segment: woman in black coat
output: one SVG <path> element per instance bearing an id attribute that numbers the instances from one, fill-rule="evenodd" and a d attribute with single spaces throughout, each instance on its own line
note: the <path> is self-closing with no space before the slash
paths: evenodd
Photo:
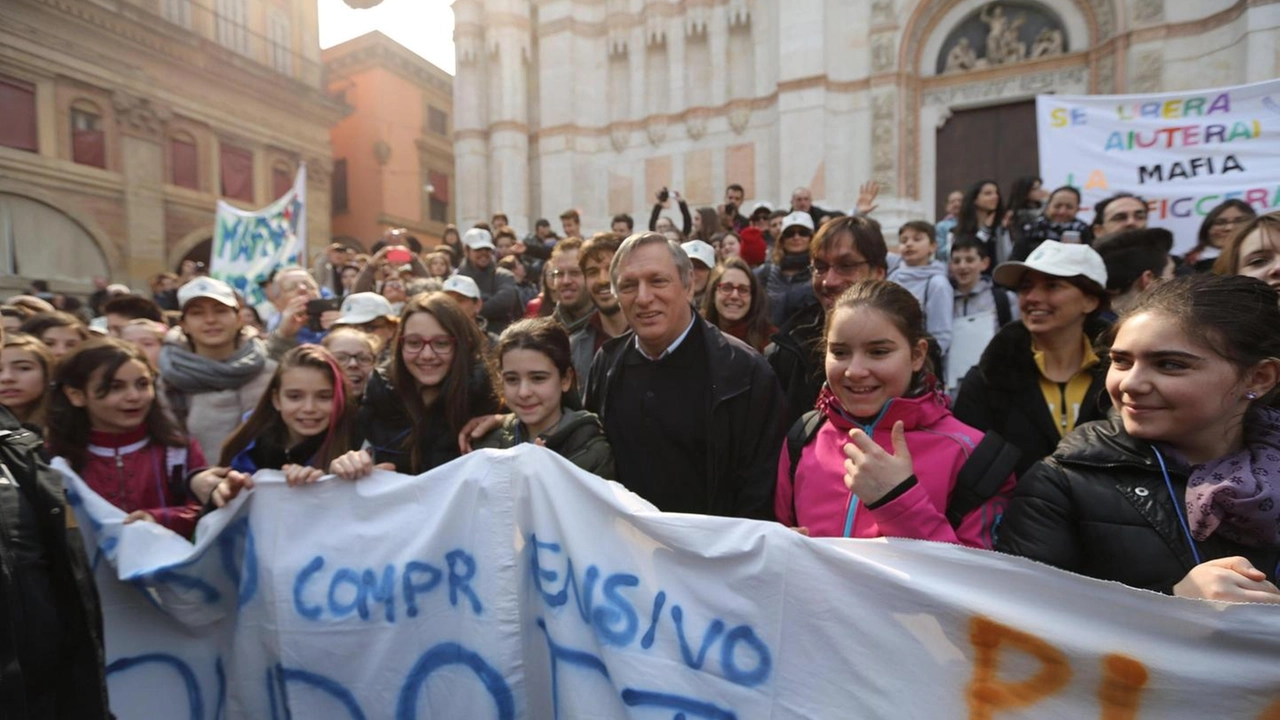
<path id="1" fill-rule="evenodd" d="M 1274 585 L 1280 553 L 1280 484 L 1270 479 L 1280 476 L 1280 412 L 1271 407 L 1280 375 L 1280 332 L 1258 332 L 1258 327 L 1280 328 L 1277 292 L 1256 279 L 1199 275 L 1162 283 L 1147 291 L 1117 325 L 1105 386 L 1117 410 L 1109 419 L 1083 425 L 1066 437 L 1056 451 L 1021 480 L 999 531 L 996 548 L 1093 577 L 1181 596 L 1231 601 L 1280 603 L 1280 591 Z"/>
<path id="2" fill-rule="evenodd" d="M 1099 254 L 1088 246 L 1046 241 L 1024 261 L 1000 264 L 994 275 L 998 284 L 1016 288 L 1021 318 L 1003 327 L 990 342 L 977 365 L 964 378 L 953 413 L 957 419 L 984 432 L 995 431 L 1023 452 L 1016 470 L 1019 475 L 1052 452 L 1064 435 L 1080 424 L 1105 417 L 1108 403 L 1103 389 L 1104 367 L 1092 344 L 1108 325 L 1097 316 L 1108 307 L 1105 266 Z"/>

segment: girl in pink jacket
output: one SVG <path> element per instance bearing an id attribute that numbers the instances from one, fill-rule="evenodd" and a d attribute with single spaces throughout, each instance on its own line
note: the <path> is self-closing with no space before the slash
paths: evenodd
<path id="1" fill-rule="evenodd" d="M 826 383 L 816 405 L 823 422 L 805 445 L 792 477 L 791 454 L 785 446 L 780 459 L 775 501 L 777 519 L 810 535 L 867 538 L 886 536 L 941 541 L 986 548 L 993 547 L 992 534 L 1014 486 L 1012 475 L 996 495 L 964 517 L 954 529 L 945 514 L 959 471 L 983 437 L 980 432 L 956 420 L 949 411 L 947 399 L 928 367 L 924 317 L 915 296 L 900 286 L 883 280 L 858 283 L 845 292 L 827 315 L 824 343 Z"/>

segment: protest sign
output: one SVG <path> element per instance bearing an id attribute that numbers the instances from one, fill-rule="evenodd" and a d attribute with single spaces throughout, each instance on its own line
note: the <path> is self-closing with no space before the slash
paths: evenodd
<path id="1" fill-rule="evenodd" d="M 250 307 L 264 302 L 265 297 L 259 285 L 276 268 L 287 265 L 304 265 L 306 246 L 306 165 L 300 164 L 292 189 L 267 207 L 257 211 L 241 210 L 223 201 L 218 201 L 211 253 L 210 276 L 226 282 L 243 295 Z"/>
<path id="2" fill-rule="evenodd" d="M 528 444 L 512 450 L 474 453 L 418 478 L 383 472 L 356 483 L 334 480 L 288 489 L 277 472 L 261 472 L 253 494 L 202 520 L 194 547 L 156 525 L 131 524 L 73 477 L 70 496 L 104 588 L 112 708 L 122 720 L 141 718 L 619 718 L 1046 718 L 1051 717 L 1272 718 L 1280 708 L 1280 622 L 1274 606 L 1220 604 L 1175 598 L 1081 577 L 996 553 L 922 541 L 810 539 L 774 523 L 663 513 L 616 485 L 587 474 L 551 452 Z"/>
<path id="3" fill-rule="evenodd" d="M 1090 96 L 1043 95 L 1037 98 L 1038 138 L 1041 176 L 1046 190 L 1067 184 L 1082 190 L 1082 207 L 1091 209 L 1097 201 L 1120 191 L 1135 193 L 1149 201 L 1149 224 L 1173 231 L 1176 253 L 1192 249 L 1205 214 L 1226 199 L 1239 198 L 1261 213 L 1280 208 L 1280 81 L 1274 80 L 1250 85 L 1195 91 L 1138 95 Z M 1092 219 L 1092 211 L 1085 211 L 1082 219 Z"/>

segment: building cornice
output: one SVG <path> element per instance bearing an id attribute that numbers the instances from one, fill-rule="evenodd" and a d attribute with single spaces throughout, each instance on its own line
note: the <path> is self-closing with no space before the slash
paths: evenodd
<path id="1" fill-rule="evenodd" d="M 374 31 L 322 51 L 322 58 L 328 81 L 359 71 L 375 68 L 388 69 L 423 87 L 436 90 L 450 97 L 453 93 L 453 77 L 432 63 L 406 48 L 378 31 Z"/>

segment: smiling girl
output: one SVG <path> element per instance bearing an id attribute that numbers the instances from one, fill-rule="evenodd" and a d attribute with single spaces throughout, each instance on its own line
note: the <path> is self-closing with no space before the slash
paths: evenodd
<path id="1" fill-rule="evenodd" d="M 293 348 L 283 356 L 267 390 L 254 412 L 228 439 L 223 447 L 219 464 L 250 475 L 263 468 L 283 470 L 290 484 L 313 482 L 320 478 L 333 460 L 347 451 L 356 409 L 350 388 L 335 358 L 323 347 L 308 344 Z"/>
<path id="2" fill-rule="evenodd" d="M 702 310 L 704 318 L 728 334 L 741 340 L 762 353 L 777 330 L 770 321 L 768 306 L 768 298 L 763 291 L 758 279 L 745 261 L 737 257 L 731 257 L 712 271 L 708 281 L 708 291 Z"/>
<path id="3" fill-rule="evenodd" d="M 1014 246 L 1012 260 L 1023 260 L 1042 243 L 1046 240 L 1062 241 L 1066 233 L 1076 232 L 1076 241 L 1090 246 L 1094 238 L 1090 225 L 1077 217 L 1081 199 L 1079 191 L 1072 186 L 1064 186 L 1054 190 L 1050 195 L 1042 213 L 1031 221 L 1024 224 L 1020 229 L 1020 237 Z"/>
<path id="4" fill-rule="evenodd" d="M 52 381 L 55 358 L 47 346 L 32 336 L 18 333 L 4 335 L 3 349 L 0 353 L 0 403 L 12 413 L 20 423 L 31 429 L 42 433 L 46 421 L 49 390 Z"/>
<path id="5" fill-rule="evenodd" d="M 997 268 L 993 278 L 998 284 L 1016 289 L 1020 320 L 1003 326 L 983 352 L 979 364 L 964 377 L 955 405 L 956 418 L 985 432 L 995 431 L 1023 451 L 1018 474 L 1051 453 L 1063 436 L 1079 425 L 1105 416 L 1104 369 L 1092 343 L 1108 326 L 1099 316 L 1109 305 L 1106 267 L 1099 253 L 1087 246 L 1045 240 L 1024 262 L 1008 262 Z"/>
<path id="6" fill-rule="evenodd" d="M 841 296 L 827 316 L 824 339 L 826 382 L 817 404 L 816 416 L 801 417 L 798 428 L 814 417 L 820 424 L 815 431 L 806 427 L 804 447 L 793 467 L 790 447 L 783 450 L 779 465 L 774 511 L 781 522 L 804 529 L 809 535 L 869 538 L 888 536 L 933 540 L 990 548 L 993 530 L 1014 481 L 1010 476 L 998 493 L 967 514 L 955 527 L 947 519 L 948 502 L 962 467 L 983 435 L 955 419 L 948 410 L 948 400 L 928 367 L 926 338 L 922 310 L 912 294 L 895 283 L 869 280 L 852 286 Z"/>
<path id="7" fill-rule="evenodd" d="M 501 425 L 474 443 L 473 448 L 509 448 L 524 442 L 535 442 L 552 450 L 587 471 L 607 479 L 614 479 L 612 452 L 599 419 L 595 414 L 582 410 L 578 397 L 568 335 L 562 326 L 550 317 L 520 321 L 503 331 L 497 346 L 503 394 L 507 407 L 515 411 L 501 417 Z"/>
<path id="8" fill-rule="evenodd" d="M 491 371 L 483 353 L 488 343 L 474 322 L 466 315 L 456 301 L 441 291 L 413 296 L 405 305 L 392 347 L 393 360 L 387 370 L 378 369 L 369 380 L 351 446 L 362 448 L 348 452 L 331 462 L 330 471 L 347 480 L 369 475 L 377 464 L 408 474 L 424 473 L 459 456 L 457 437 L 470 418 L 492 414 L 499 408 Z"/>
<path id="9" fill-rule="evenodd" d="M 192 533 L 201 508 L 188 492 L 189 482 L 214 485 L 228 473 L 226 469 L 208 469 L 199 443 L 183 435 L 162 410 L 155 396 L 155 373 L 138 347 L 117 339 L 101 339 L 86 343 L 60 361 L 51 400 L 47 437 L 50 454 L 63 457 L 96 493 L 129 514 L 124 522 L 143 521 L 156 522 L 188 538 Z"/>
<path id="10" fill-rule="evenodd" d="M 1275 583 L 1280 551 L 1280 486 L 1273 481 L 1280 473 L 1280 412 L 1270 407 L 1280 375 L 1280 334 L 1259 329 L 1280 327 L 1277 292 L 1254 279 L 1197 275 L 1160 283 L 1146 291 L 1116 325 L 1105 387 L 1119 413 L 1076 429 L 1020 483 L 1001 530 L 998 549 L 1089 576 L 1181 596 L 1245 602 L 1280 603 Z"/>

